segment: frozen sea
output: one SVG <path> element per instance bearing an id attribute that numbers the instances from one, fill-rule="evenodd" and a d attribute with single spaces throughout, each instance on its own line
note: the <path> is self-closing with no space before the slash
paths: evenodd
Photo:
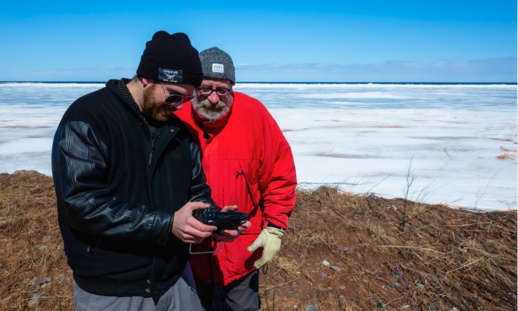
<path id="1" fill-rule="evenodd" d="M 239 83 L 233 88 L 257 98 L 266 105 L 279 124 L 292 147 L 296 163 L 300 189 L 311 189 L 323 184 L 354 193 L 372 193 L 389 198 L 406 198 L 414 201 L 485 210 L 505 210 L 517 208 L 517 84 L 442 84 L 282 83 Z M 17 170 L 35 170 L 51 176 L 50 153 L 53 133 L 65 109 L 78 97 L 103 87 L 105 83 L 20 83 L 0 82 L 0 173 L 11 173 Z"/>

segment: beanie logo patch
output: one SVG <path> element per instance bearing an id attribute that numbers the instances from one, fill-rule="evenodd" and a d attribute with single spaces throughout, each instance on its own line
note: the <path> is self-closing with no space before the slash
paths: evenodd
<path id="1" fill-rule="evenodd" d="M 222 64 L 217 63 L 213 63 L 212 66 L 212 72 L 215 73 L 224 73 L 224 65 Z"/>
<path id="2" fill-rule="evenodd" d="M 159 67 L 158 70 L 158 80 L 165 82 L 176 83 L 182 83 L 184 79 L 183 78 L 183 70 L 179 69 L 170 69 Z"/>

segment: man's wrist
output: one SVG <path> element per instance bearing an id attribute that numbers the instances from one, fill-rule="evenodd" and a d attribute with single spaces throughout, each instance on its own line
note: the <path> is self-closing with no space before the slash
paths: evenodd
<path id="1" fill-rule="evenodd" d="M 276 225 L 269 222 L 268 223 L 267 227 L 270 227 L 278 229 L 283 230 L 282 228 Z"/>

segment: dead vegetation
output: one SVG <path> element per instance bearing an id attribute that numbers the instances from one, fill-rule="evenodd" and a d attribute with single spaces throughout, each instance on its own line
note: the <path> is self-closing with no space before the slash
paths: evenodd
<path id="1" fill-rule="evenodd" d="M 476 212 L 436 205 L 427 205 L 400 199 L 386 199 L 370 195 L 343 194 L 332 188 L 323 187 L 312 191 L 298 191 L 297 206 L 290 220 L 290 228 L 284 238 L 280 253 L 268 267 L 267 273 L 262 275 L 260 292 L 264 310 L 306 310 L 313 306 L 323 310 L 517 310 L 517 269 L 516 210 L 501 212 Z M 0 174 L 0 274 L 0 302 L 3 310 L 73 310 L 73 291 L 71 273 L 66 263 L 57 223 L 54 193 L 51 178 L 35 172 L 20 171 L 13 174 Z"/>

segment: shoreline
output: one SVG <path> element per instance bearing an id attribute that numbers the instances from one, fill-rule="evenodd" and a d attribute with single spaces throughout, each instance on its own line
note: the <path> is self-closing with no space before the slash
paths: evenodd
<path id="1" fill-rule="evenodd" d="M 517 208 L 499 209 L 480 208 L 448 203 L 419 201 L 419 198 L 415 199 L 408 197 L 393 195 L 382 194 L 374 192 L 360 192 L 344 189 L 350 186 L 349 184 L 328 182 L 329 183 L 319 183 L 301 182 L 297 184 L 296 190 L 307 193 L 316 191 L 320 188 L 327 188 L 334 189 L 343 194 L 361 197 L 375 196 L 387 200 L 403 200 L 418 204 L 432 206 L 441 206 L 457 210 L 462 210 L 476 213 L 499 212 L 513 212 L 518 210 Z M 36 170 L 16 170 L 10 173 L 6 172 L 0 172 L 0 175 L 24 175 L 31 174 L 43 176 L 52 180 L 52 176 L 43 173 Z"/>

